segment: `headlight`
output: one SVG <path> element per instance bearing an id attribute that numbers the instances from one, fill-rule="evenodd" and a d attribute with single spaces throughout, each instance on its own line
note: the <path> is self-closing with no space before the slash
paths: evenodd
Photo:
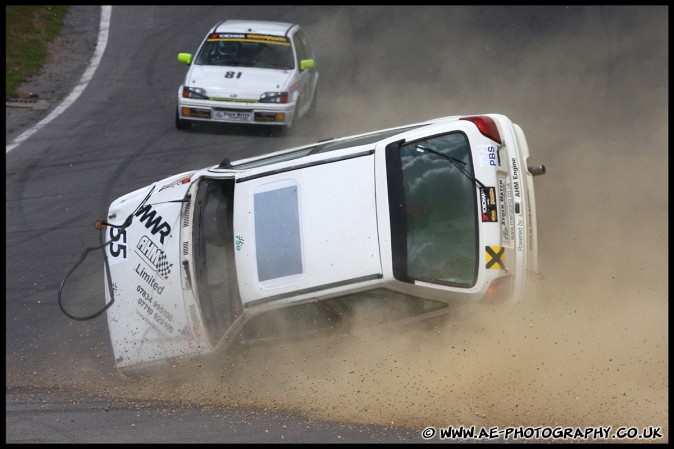
<path id="1" fill-rule="evenodd" d="M 289 96 L 288 92 L 264 92 L 260 97 L 260 103 L 288 103 Z"/>
<path id="2" fill-rule="evenodd" d="M 203 99 L 209 99 L 206 93 L 205 89 L 201 88 L 193 87 L 188 87 L 184 86 L 182 92 L 182 98 Z"/>

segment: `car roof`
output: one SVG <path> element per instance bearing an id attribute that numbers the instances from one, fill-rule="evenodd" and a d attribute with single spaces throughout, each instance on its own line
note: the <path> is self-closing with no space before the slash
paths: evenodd
<path id="1" fill-rule="evenodd" d="M 250 32 L 273 35 L 285 35 L 295 24 L 283 22 L 249 20 L 248 20 L 224 20 L 215 26 L 214 32 L 231 32 L 246 33 Z"/>

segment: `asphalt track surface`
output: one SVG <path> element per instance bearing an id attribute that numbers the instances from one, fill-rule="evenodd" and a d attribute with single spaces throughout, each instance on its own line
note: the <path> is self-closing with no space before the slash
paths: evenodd
<path id="1" fill-rule="evenodd" d="M 73 105 L 6 153 L 6 443 L 342 443 L 425 442 L 420 433 L 427 426 L 610 426 L 659 427 L 665 436 L 653 442 L 668 442 L 667 240 L 668 8 L 595 6 L 503 7 L 271 6 L 113 6 L 107 44 L 99 66 Z M 99 244 L 92 222 L 103 217 L 110 202 L 121 195 L 179 172 L 310 142 L 449 115 L 503 112 L 524 128 L 534 163 L 545 163 L 549 173 L 536 179 L 541 267 L 548 283 L 535 308 L 453 323 L 435 341 L 427 337 L 390 346 L 357 341 L 333 349 L 300 347 L 267 354 L 220 384 L 200 384 L 201 377 L 129 381 L 115 371 L 104 315 L 88 322 L 67 319 L 56 303 L 61 281 L 86 248 Z M 319 56 L 320 96 L 317 121 L 301 123 L 289 136 L 238 126 L 204 126 L 185 133 L 174 128 L 175 97 L 186 68 L 175 60 L 178 51 L 194 52 L 207 29 L 222 18 L 247 18 L 302 23 Z M 65 292 L 64 303 L 73 314 L 88 315 L 104 305 L 101 253 L 94 253 L 79 272 L 75 286 Z M 21 129 L 7 135 L 8 148 Z"/>

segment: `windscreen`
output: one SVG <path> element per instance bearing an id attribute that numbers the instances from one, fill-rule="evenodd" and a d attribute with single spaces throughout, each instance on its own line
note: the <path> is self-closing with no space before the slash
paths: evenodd
<path id="1" fill-rule="evenodd" d="M 214 345 L 224 334 L 235 319 L 241 314 L 242 308 L 238 288 L 234 257 L 233 218 L 234 179 L 221 180 L 204 178 L 201 182 L 196 195 L 193 230 L 193 261 L 195 268 L 197 298 L 210 343 Z"/>
<path id="2" fill-rule="evenodd" d="M 415 280 L 462 287 L 469 287 L 475 284 L 478 271 L 478 219 L 476 185 L 472 179 L 473 169 L 469 142 L 464 133 L 456 132 L 402 144 L 398 143 L 387 146 L 387 167 L 389 178 L 389 196 L 393 242 L 394 272 L 396 278 L 408 282 Z"/>
<path id="3" fill-rule="evenodd" d="M 198 65 L 235 66 L 289 70 L 294 68 L 294 57 L 290 42 L 287 37 L 244 33 L 211 33 L 207 38 L 194 61 Z"/>

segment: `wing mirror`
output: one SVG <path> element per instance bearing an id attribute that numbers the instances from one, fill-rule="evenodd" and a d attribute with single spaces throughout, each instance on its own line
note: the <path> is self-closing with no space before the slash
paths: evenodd
<path id="1" fill-rule="evenodd" d="M 300 70 L 304 71 L 305 70 L 313 70 L 315 66 L 315 61 L 312 59 L 306 59 L 300 61 Z"/>
<path id="2" fill-rule="evenodd" d="M 190 65 L 192 61 L 192 55 L 189 53 L 179 53 L 178 56 L 178 61 L 186 64 Z"/>

